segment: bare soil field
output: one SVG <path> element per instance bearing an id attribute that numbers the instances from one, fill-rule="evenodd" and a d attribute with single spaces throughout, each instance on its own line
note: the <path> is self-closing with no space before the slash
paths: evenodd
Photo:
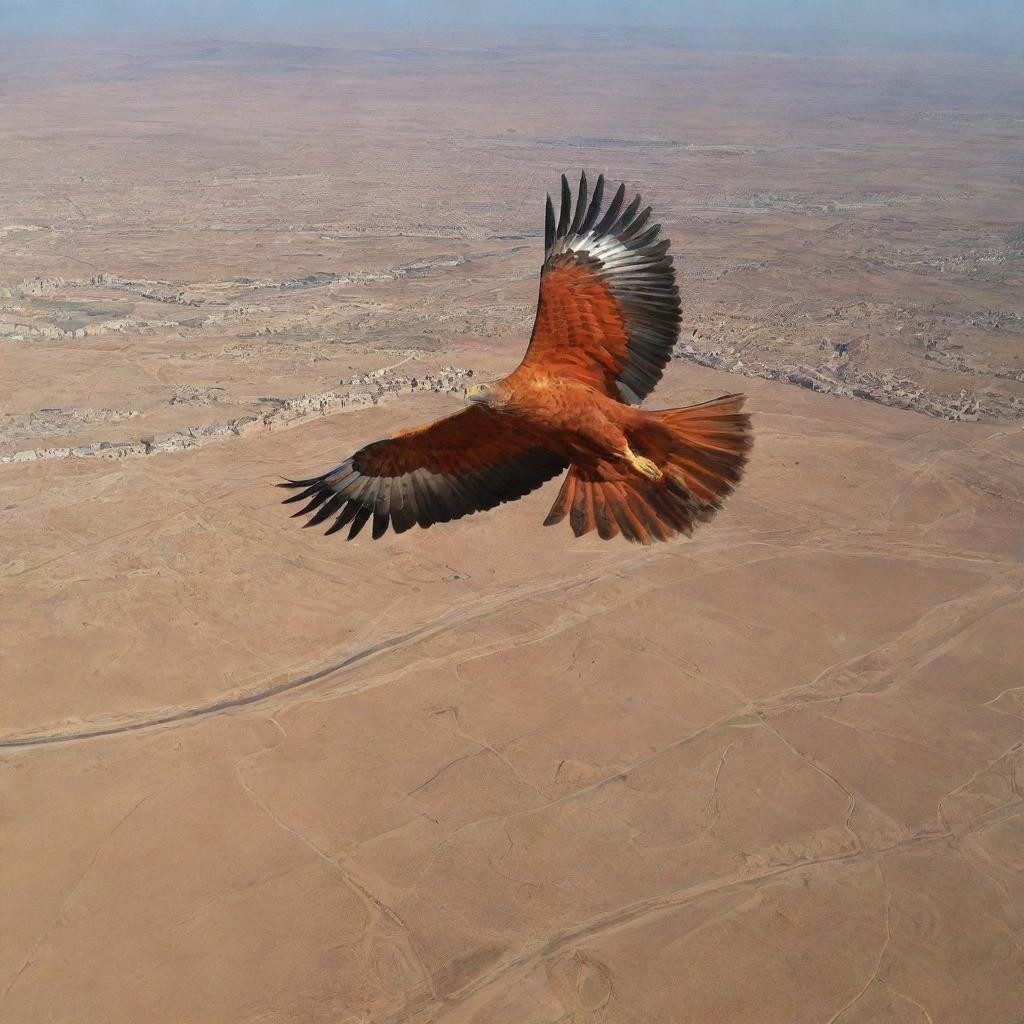
<path id="1" fill-rule="evenodd" d="M 0 1020 L 70 1024 L 1017 1024 L 1024 1016 L 1024 633 L 1024 73 L 1019 62 L 959 54 L 791 55 L 714 51 L 595 36 L 329 39 L 315 45 L 189 41 L 2 44 L 0 125 Z M 747 477 L 724 511 L 692 541 L 643 549 L 539 526 L 558 485 L 485 515 L 377 541 L 325 539 L 289 520 L 276 480 L 325 470 L 365 442 L 459 407 L 465 381 L 503 374 L 519 360 L 531 325 L 542 244 L 543 193 L 580 168 L 627 180 L 653 204 L 674 244 L 687 328 L 653 407 L 748 391 L 757 440 Z"/>

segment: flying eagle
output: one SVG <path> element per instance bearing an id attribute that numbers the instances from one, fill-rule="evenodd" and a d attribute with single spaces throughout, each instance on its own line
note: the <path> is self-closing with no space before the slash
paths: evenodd
<path id="1" fill-rule="evenodd" d="M 559 523 L 568 515 L 576 537 L 596 529 L 602 539 L 622 536 L 641 545 L 669 539 L 710 518 L 739 481 L 752 440 L 749 416 L 741 411 L 745 397 L 734 393 L 688 408 L 649 411 L 636 408 L 660 381 L 678 336 L 682 313 L 669 247 L 638 194 L 627 206 L 623 184 L 603 209 L 604 177 L 599 177 L 589 198 L 586 175 L 582 175 L 575 204 L 564 174 L 557 222 L 550 195 L 546 203 L 545 248 L 535 323 L 522 363 L 504 379 L 466 389 L 467 407 L 452 415 L 367 445 L 323 476 L 280 484 L 301 490 L 285 502 L 309 501 L 294 515 L 312 515 L 305 527 L 331 520 L 327 535 L 347 527 L 350 540 L 372 519 L 372 537 L 453 520 L 523 497 L 565 470 L 569 471 L 544 525 Z"/>

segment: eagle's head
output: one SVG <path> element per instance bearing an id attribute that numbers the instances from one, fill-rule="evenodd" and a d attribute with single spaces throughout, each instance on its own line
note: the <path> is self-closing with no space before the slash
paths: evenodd
<path id="1" fill-rule="evenodd" d="M 465 399 L 468 403 L 482 405 L 493 408 L 501 404 L 503 397 L 499 382 L 470 385 L 465 391 Z"/>

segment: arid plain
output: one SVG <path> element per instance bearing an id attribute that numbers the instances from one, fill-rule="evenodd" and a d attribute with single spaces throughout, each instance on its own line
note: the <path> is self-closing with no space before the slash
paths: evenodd
<path id="1" fill-rule="evenodd" d="M 1024 1010 L 1024 254 L 1024 70 L 1018 61 L 968 54 L 762 54 L 595 33 L 587 37 L 334 38 L 315 45 L 185 41 L 4 44 L 0 82 L 0 850 L 0 1019 L 11 1024 L 1020 1024 Z M 512 506 L 435 529 L 349 544 L 296 528 L 273 483 L 327 469 L 364 442 L 458 407 L 464 381 L 502 374 L 518 362 L 533 318 L 545 192 L 582 167 L 640 187 L 672 237 L 687 327 L 653 407 L 747 390 L 758 437 L 746 480 L 722 514 L 691 541 L 645 549 L 540 527 L 556 484 Z"/>

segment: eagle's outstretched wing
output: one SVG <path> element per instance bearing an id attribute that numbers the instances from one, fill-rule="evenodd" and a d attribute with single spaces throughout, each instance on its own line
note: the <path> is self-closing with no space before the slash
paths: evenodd
<path id="1" fill-rule="evenodd" d="M 625 186 L 621 184 L 607 208 L 602 211 L 604 176 L 598 177 L 589 205 L 586 175 L 581 176 L 574 213 L 571 190 L 563 174 L 558 222 L 549 195 L 546 207 L 545 255 L 536 318 L 530 344 L 522 365 L 578 379 L 619 400 L 638 404 L 658 383 L 678 337 L 681 309 L 667 238 L 658 240 L 660 225 L 648 225 L 651 207 L 642 209 L 639 194 L 625 207 Z"/>
<path id="2" fill-rule="evenodd" d="M 348 540 L 354 538 L 372 517 L 372 536 L 378 539 L 391 525 L 398 534 L 417 524 L 422 527 L 459 518 L 526 495 L 565 469 L 568 461 L 543 447 L 543 438 L 531 436 L 516 427 L 511 429 L 497 416 L 475 405 L 429 424 L 367 445 L 339 466 L 320 477 L 278 485 L 302 490 L 285 502 L 308 500 L 295 516 L 314 513 L 304 526 L 313 526 L 335 517 L 326 534 L 332 534 L 349 524 Z"/>
<path id="3" fill-rule="evenodd" d="M 625 207 L 625 186 L 620 186 L 608 207 L 602 210 L 604 178 L 599 176 L 589 203 L 586 175 L 582 175 L 574 213 L 571 191 L 563 175 L 560 213 L 557 223 L 549 196 L 546 211 L 545 255 L 536 320 L 522 367 L 576 378 L 621 401 L 640 402 L 659 382 L 679 332 L 680 306 L 667 240 L 658 240 L 660 225 L 648 226 L 651 208 L 642 209 L 639 195 Z M 425 528 L 523 497 L 565 469 L 569 460 L 549 448 L 545 436 L 508 423 L 488 410 L 475 406 L 425 426 L 372 443 L 323 476 L 281 484 L 300 491 L 286 501 L 307 501 L 296 515 L 308 515 L 307 527 L 333 520 L 326 533 L 331 534 L 348 525 L 350 540 L 372 519 L 372 537 L 380 537 L 390 525 L 398 534 L 417 524 Z"/>

